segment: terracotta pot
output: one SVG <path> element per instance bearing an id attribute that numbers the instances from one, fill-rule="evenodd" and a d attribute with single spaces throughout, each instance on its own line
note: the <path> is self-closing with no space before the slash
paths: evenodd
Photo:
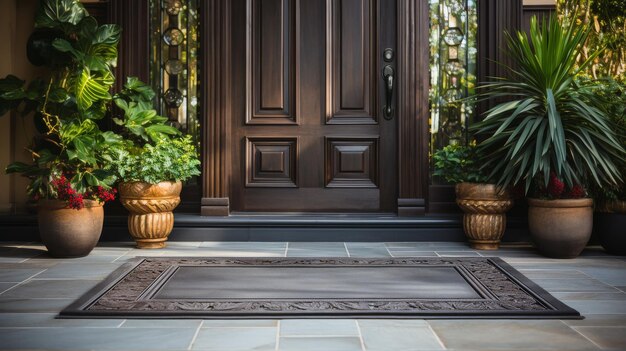
<path id="1" fill-rule="evenodd" d="M 499 188 L 494 184 L 474 183 L 460 183 L 456 185 L 457 203 L 464 213 L 463 220 L 463 225 L 464 231 L 472 247 L 481 250 L 493 250 L 498 249 L 502 237 L 506 228 L 506 213 L 513 205 L 513 201 L 506 190 Z"/>
<path id="2" fill-rule="evenodd" d="M 172 211 L 180 202 L 180 195 L 182 188 L 182 183 L 165 181 L 157 184 L 152 184 L 141 182 L 135 182 L 121 183 L 119 187 L 120 200 L 124 207 L 129 210 L 130 214 L 128 218 L 128 229 L 136 242 L 138 248 L 152 249 L 165 247 L 167 239 L 173 228 L 174 222 L 174 216 Z"/>
<path id="3" fill-rule="evenodd" d="M 50 254 L 55 257 L 80 257 L 88 255 L 97 244 L 102 233 L 104 214 L 103 205 L 96 201 L 92 200 L 84 200 L 85 207 L 79 210 L 68 208 L 65 201 L 57 200 L 39 200 L 38 205 L 38 214 L 39 230 L 42 241 L 47 248 Z"/>
<path id="4" fill-rule="evenodd" d="M 616 255 L 626 255 L 626 201 L 613 201 L 606 206 L 607 212 L 596 212 L 594 215 L 594 231 L 599 239 L 601 245 L 607 252 Z"/>
<path id="5" fill-rule="evenodd" d="M 556 258 L 573 258 L 578 256 L 585 247 L 591 236 L 593 224 L 593 200 L 589 198 L 574 199 L 545 200 L 528 198 L 529 209 L 528 216 L 530 234 L 538 250 L 546 256 Z"/>

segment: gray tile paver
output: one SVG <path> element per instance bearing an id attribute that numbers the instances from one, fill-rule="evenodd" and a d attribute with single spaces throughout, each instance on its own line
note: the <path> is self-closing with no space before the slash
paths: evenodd
<path id="1" fill-rule="evenodd" d="M 287 336 L 291 337 L 296 336 L 359 336 L 359 331 L 355 320 L 317 320 L 313 319 L 305 320 L 297 320 L 285 320 L 281 321 L 280 330 L 280 336 Z"/>
<path id="2" fill-rule="evenodd" d="M 3 298 L 0 294 L 0 313 L 11 312 L 35 312 L 39 313 L 50 312 L 59 312 L 75 300 L 74 298 L 46 298 L 42 299 L 34 298 Z"/>
<path id="3" fill-rule="evenodd" d="M 65 279 L 63 280 L 30 280 L 11 289 L 1 294 L 0 295 L 0 299 L 19 298 L 77 298 L 83 294 L 88 290 L 97 284 L 100 280 L 79 280 Z"/>
<path id="4" fill-rule="evenodd" d="M 40 268 L 23 268 L 25 269 L 17 268 L 0 268 L 0 283 L 18 282 L 18 283 L 23 281 L 31 277 L 39 274 L 45 270 Z"/>
<path id="5" fill-rule="evenodd" d="M 2 340 L 3 348 L 10 349 L 39 349 L 62 350 L 83 350 L 87 349 L 116 350 L 155 350 L 186 349 L 190 343 L 195 333 L 195 329 L 165 328 L 142 329 L 136 328 L 72 328 L 18 328 L 0 329 L 0 340 Z"/>
<path id="6" fill-rule="evenodd" d="M 371 351 L 394 351 L 417 350 L 443 350 L 444 348 L 439 341 L 437 336 L 430 327 L 426 326 L 418 327 L 405 327 L 396 325 L 387 327 L 377 326 L 362 326 L 360 328 L 366 350 Z"/>
<path id="7" fill-rule="evenodd" d="M 618 293 L 621 291 L 600 281 L 590 278 L 564 279 L 555 279 L 551 278 L 547 279 L 540 278 L 542 279 L 535 278 L 533 281 L 549 292 L 611 292 Z"/>
<path id="8" fill-rule="evenodd" d="M 429 322 L 432 328 L 447 348 L 456 349 L 513 350 L 594 350 L 598 349 L 595 345 L 568 326 L 558 320 L 524 320 L 520 321 L 512 320 L 479 320 L 473 321 L 451 320 L 431 320 Z"/>
<path id="9" fill-rule="evenodd" d="M 608 327 L 613 326 L 626 327 L 626 314 L 586 314 L 584 319 L 580 320 L 564 320 L 563 322 L 568 325 L 573 326 L 589 326 Z"/>
<path id="10" fill-rule="evenodd" d="M 435 251 L 398 251 L 391 249 L 389 249 L 389 251 L 393 257 L 439 257 Z"/>
<path id="11" fill-rule="evenodd" d="M 626 327 L 575 327 L 574 329 L 599 346 L 604 350 L 626 350 Z"/>
<path id="12" fill-rule="evenodd" d="M 72 279 L 101 280 L 108 276 L 111 272 L 119 267 L 121 263 L 85 263 L 63 262 L 55 266 L 47 269 L 40 274 L 39 274 L 33 279 Z"/>
<path id="13" fill-rule="evenodd" d="M 233 351 L 254 350 L 264 351 L 267 350 L 275 350 L 276 346 L 276 336 L 277 332 L 276 328 L 271 327 L 261 328 L 202 328 L 198 333 L 192 345 L 192 350 L 229 350 Z"/>
<path id="14" fill-rule="evenodd" d="M 123 320 L 119 319 L 55 319 L 56 313 L 0 313 L 0 328 L 41 328 L 46 327 L 50 328 L 71 327 L 92 328 L 96 327 L 117 328 L 122 324 Z"/>
<path id="15" fill-rule="evenodd" d="M 187 319 L 160 319 L 156 320 L 152 319 L 129 319 L 122 322 L 120 328 L 198 328 L 202 322 L 201 320 Z"/>
<path id="16" fill-rule="evenodd" d="M 303 337 L 280 337 L 279 351 L 363 351 L 360 339 L 357 337 L 321 337 L 317 338 Z"/>

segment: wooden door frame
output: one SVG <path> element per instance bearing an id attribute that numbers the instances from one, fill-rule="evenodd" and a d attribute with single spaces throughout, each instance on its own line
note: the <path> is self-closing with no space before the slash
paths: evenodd
<path id="1" fill-rule="evenodd" d="M 429 5 L 427 0 L 398 0 L 397 11 L 397 61 L 399 72 L 403 72 L 398 81 L 398 199 L 398 216 L 412 216 L 425 214 L 428 180 L 428 128 L 429 50 L 422 45 L 429 42 Z M 202 96 L 202 115 L 204 119 L 202 134 L 202 154 L 203 160 L 201 216 L 228 216 L 230 212 L 229 194 L 231 171 L 231 155 L 230 98 L 231 92 L 230 69 L 231 56 L 230 43 L 230 0 L 205 0 L 200 10 L 202 43 L 201 49 L 202 75 L 201 84 Z"/>

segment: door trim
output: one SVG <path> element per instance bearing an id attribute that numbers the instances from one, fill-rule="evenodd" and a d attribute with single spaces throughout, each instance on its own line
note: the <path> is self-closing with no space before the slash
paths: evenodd
<path id="1" fill-rule="evenodd" d="M 426 211 L 429 177 L 429 161 L 428 154 L 429 132 L 428 122 L 429 110 L 428 98 L 429 80 L 429 49 L 423 46 L 429 42 L 429 2 L 424 0 L 415 1 L 411 0 L 398 0 L 397 10 L 398 26 L 397 32 L 398 38 L 398 66 L 400 74 L 398 81 L 399 88 L 398 101 L 398 177 L 398 216 L 410 216 L 423 215 Z"/>
<path id="2" fill-rule="evenodd" d="M 398 102 L 398 216 L 421 215 L 425 213 L 428 181 L 428 78 L 429 50 L 419 45 L 428 42 L 429 24 L 428 16 L 429 12 L 428 1 L 398 0 L 397 8 L 398 68 L 402 75 L 398 80 L 399 85 Z M 202 35 L 204 44 L 201 49 L 202 75 L 202 114 L 204 118 L 202 138 L 202 158 L 203 162 L 201 215 L 206 216 L 226 216 L 230 214 L 229 197 L 229 183 L 231 175 L 230 144 L 230 63 L 231 59 L 230 0 L 206 0 L 201 10 Z"/>
<path id="3" fill-rule="evenodd" d="M 202 134 L 202 187 L 201 216 L 229 216 L 230 147 L 230 62 L 231 57 L 230 42 L 230 0 L 206 0 L 201 8 L 201 32 L 203 40 L 201 52 L 202 71 L 201 90 L 201 108 L 204 119 Z"/>

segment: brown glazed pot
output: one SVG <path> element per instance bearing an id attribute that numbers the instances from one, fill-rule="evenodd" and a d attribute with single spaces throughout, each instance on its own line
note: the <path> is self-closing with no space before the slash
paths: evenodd
<path id="1" fill-rule="evenodd" d="M 464 213 L 463 220 L 463 225 L 464 231 L 472 247 L 481 250 L 495 250 L 499 248 L 500 241 L 504 233 L 506 226 L 506 213 L 513 205 L 513 201 L 505 189 L 498 188 L 495 184 L 477 183 L 460 183 L 456 185 L 457 203 Z"/>
<path id="2" fill-rule="evenodd" d="M 41 199 L 38 203 L 38 214 L 39 230 L 42 241 L 47 248 L 51 256 L 58 257 L 82 257 L 87 255 L 91 252 L 98 242 L 102 232 L 104 215 L 103 205 L 94 200 L 84 200 L 85 207 L 79 210 L 68 208 L 65 201 Z"/>
<path id="3" fill-rule="evenodd" d="M 128 225 L 129 231 L 136 242 L 138 248 L 150 249 L 163 248 L 165 247 L 167 239 L 173 228 L 174 218 L 172 211 L 180 202 L 180 195 L 182 188 L 182 183 L 179 181 L 175 182 L 166 181 L 156 184 L 151 184 L 143 182 L 136 182 L 120 183 L 119 188 L 120 200 L 124 207 L 129 210 Z"/>
<path id="4" fill-rule="evenodd" d="M 616 255 L 626 255 L 626 201 L 620 201 L 616 200 L 609 203 L 601 211 L 594 214 L 594 226 L 593 230 L 599 239 L 601 245 L 608 253 Z"/>
<path id="5" fill-rule="evenodd" d="M 528 198 L 529 209 L 528 218 L 530 234 L 538 250 L 545 256 L 556 258 L 573 258 L 578 256 L 585 247 L 591 236 L 593 225 L 593 200 L 589 198 L 548 200 Z"/>

